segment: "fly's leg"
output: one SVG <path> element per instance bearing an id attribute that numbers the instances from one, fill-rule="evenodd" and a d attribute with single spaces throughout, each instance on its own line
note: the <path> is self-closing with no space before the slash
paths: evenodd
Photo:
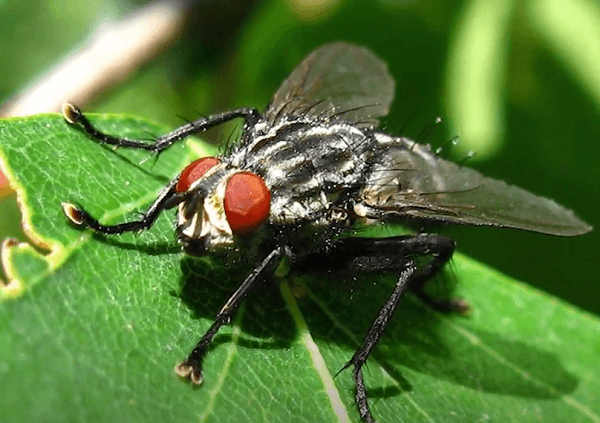
<path id="1" fill-rule="evenodd" d="M 258 119 L 260 115 L 256 109 L 248 108 L 242 108 L 235 110 L 198 119 L 188 123 L 168 133 L 161 136 L 152 143 L 146 141 L 115 137 L 104 133 L 98 130 L 76 106 L 67 103 L 63 105 L 63 115 L 67 122 L 71 124 L 76 124 L 80 126 L 84 132 L 94 139 L 100 142 L 118 147 L 141 149 L 159 153 L 169 147 L 174 143 L 190 135 L 202 132 L 208 129 L 233 119 L 238 118 L 244 118 L 249 125 L 254 124 Z"/>
<path id="2" fill-rule="evenodd" d="M 366 389 L 363 378 L 362 371 L 362 367 L 365 363 L 369 355 L 379 340 L 398 305 L 402 296 L 406 290 L 410 279 L 416 271 L 416 267 L 413 261 L 409 261 L 406 265 L 405 269 L 401 272 L 393 292 L 372 323 L 370 328 L 361 345 L 350 360 L 340 371 L 354 365 L 353 376 L 356 386 L 356 392 L 355 397 L 360 416 L 366 423 L 375 423 L 369 408 Z"/>
<path id="3" fill-rule="evenodd" d="M 455 248 L 454 240 L 438 235 L 420 234 L 413 236 L 395 237 L 379 239 L 365 238 L 350 238 L 341 240 L 331 254 L 333 259 L 338 258 L 352 269 L 363 271 L 385 271 L 396 270 L 400 271 L 394 290 L 372 323 L 360 346 L 350 360 L 339 372 L 353 365 L 353 376 L 356 386 L 356 393 L 355 397 L 361 418 L 368 423 L 375 423 L 369 408 L 366 389 L 363 378 L 362 368 L 373 349 L 378 342 L 409 284 L 415 283 L 421 285 L 437 273 L 450 258 Z M 431 261 L 419 268 L 414 259 L 423 256 L 431 256 Z"/>
<path id="4" fill-rule="evenodd" d="M 145 230 L 152 226 L 162 211 L 173 207 L 186 198 L 180 193 L 176 193 L 174 188 L 178 180 L 178 177 L 171 181 L 168 185 L 163 188 L 154 202 L 139 220 L 127 222 L 115 225 L 103 225 L 82 208 L 69 203 L 62 203 L 63 210 L 68 219 L 76 225 L 83 227 L 89 227 L 100 233 L 107 234 L 121 234 L 121 233 Z"/>
<path id="5" fill-rule="evenodd" d="M 275 267 L 283 257 L 284 255 L 288 254 L 286 247 L 278 247 L 269 254 L 249 275 L 233 294 L 219 312 L 216 317 L 214 322 L 208 330 L 200 339 L 186 359 L 175 367 L 175 372 L 182 378 L 188 378 L 195 384 L 201 384 L 203 380 L 202 369 L 202 362 L 214 337 L 221 327 L 229 323 L 234 313 L 237 309 L 250 290 L 259 282 L 274 271 Z"/>
<path id="6" fill-rule="evenodd" d="M 432 298 L 424 289 L 426 282 L 432 278 L 450 259 L 455 249 L 455 242 L 451 239 L 446 237 L 430 234 L 419 234 L 419 235 L 408 237 L 399 237 L 404 238 L 400 246 L 397 241 L 398 237 L 385 238 L 376 240 L 375 244 L 384 252 L 388 247 L 392 251 L 396 250 L 401 254 L 410 254 L 412 251 L 421 256 L 431 256 L 431 260 L 424 266 L 420 268 L 418 272 L 411 281 L 410 289 L 424 302 L 428 304 L 436 310 L 444 313 L 455 312 L 461 314 L 468 314 L 470 310 L 469 304 L 461 298 Z"/>

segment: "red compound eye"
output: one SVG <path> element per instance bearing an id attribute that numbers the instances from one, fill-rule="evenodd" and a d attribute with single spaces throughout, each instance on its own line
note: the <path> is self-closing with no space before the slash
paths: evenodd
<path id="1" fill-rule="evenodd" d="M 176 192 L 182 193 L 188 190 L 192 183 L 199 179 L 211 168 L 220 163 L 219 159 L 212 157 L 206 157 L 194 161 L 190 164 L 181 172 L 178 183 L 175 188 Z"/>
<path id="2" fill-rule="evenodd" d="M 270 193 L 262 178 L 254 174 L 247 172 L 234 174 L 227 183 L 223 201 L 224 208 L 227 220 L 233 233 L 237 235 L 247 235 L 253 232 L 257 229 L 264 223 L 268 216 L 270 208 Z"/>

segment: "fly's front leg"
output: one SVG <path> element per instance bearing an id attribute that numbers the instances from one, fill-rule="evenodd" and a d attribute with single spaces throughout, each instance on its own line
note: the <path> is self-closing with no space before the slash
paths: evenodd
<path id="1" fill-rule="evenodd" d="M 192 351 L 184 361 L 178 364 L 175 368 L 175 372 L 181 377 L 186 379 L 188 378 L 195 384 L 201 384 L 203 380 L 202 367 L 203 360 L 214 337 L 221 327 L 229 323 L 233 315 L 250 290 L 259 282 L 274 271 L 276 266 L 284 256 L 289 253 L 286 247 L 282 246 L 272 251 L 250 274 L 232 295 L 216 316 L 215 321 L 204 335 L 200 339 Z"/>
<path id="2" fill-rule="evenodd" d="M 103 225 L 82 208 L 69 203 L 62 203 L 63 210 L 68 219 L 76 225 L 83 227 L 89 227 L 100 233 L 107 234 L 119 234 L 129 232 L 144 230 L 150 228 L 163 210 L 173 207 L 186 198 L 180 193 L 176 193 L 174 188 L 178 181 L 179 177 L 175 177 L 168 185 L 163 188 L 154 202 L 139 220 L 113 225 Z"/>
<path id="3" fill-rule="evenodd" d="M 190 135 L 202 132 L 220 124 L 236 118 L 244 118 L 249 125 L 253 125 L 258 119 L 260 115 L 256 109 L 248 108 L 242 108 L 235 110 L 198 119 L 188 123 L 170 132 L 161 136 L 152 143 L 145 141 L 111 136 L 98 130 L 76 106 L 67 103 L 63 105 L 63 113 L 64 117 L 68 123 L 79 125 L 84 132 L 99 142 L 120 147 L 140 149 L 151 151 L 155 153 L 159 153 L 169 147 L 174 143 Z"/>

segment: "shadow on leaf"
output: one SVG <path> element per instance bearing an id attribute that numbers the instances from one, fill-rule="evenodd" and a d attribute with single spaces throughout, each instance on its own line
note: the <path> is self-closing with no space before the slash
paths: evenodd
<path id="1" fill-rule="evenodd" d="M 425 306 L 409 293 L 403 300 L 370 359 L 371 367 L 379 367 L 394 380 L 403 392 L 410 385 L 402 374 L 403 367 L 476 390 L 505 395 L 543 399 L 554 399 L 574 391 L 579 381 L 564 368 L 555 355 L 538 349 L 520 341 L 505 339 L 493 332 L 468 327 L 466 317 L 441 314 Z M 309 288 L 308 299 L 300 304 L 302 310 L 314 337 L 322 338 L 339 345 L 347 346 L 350 354 L 360 343 L 370 324 L 392 289 L 393 279 L 374 275 L 362 275 L 349 287 L 347 283 L 334 279 L 324 281 L 313 278 L 303 278 Z M 387 395 L 394 390 L 393 386 L 373 387 L 365 375 L 371 396 Z"/>
<path id="2" fill-rule="evenodd" d="M 367 364 L 366 383 L 373 398 L 395 396 L 402 392 L 411 391 L 413 387 L 403 374 L 402 368 L 406 368 L 476 390 L 504 395 L 542 399 L 554 399 L 574 391 L 578 384 L 577 379 L 565 369 L 553 354 L 540 350 L 520 341 L 505 339 L 490 331 L 468 328 L 464 317 L 444 315 L 430 309 L 409 294 L 403 301 Z M 307 290 L 297 300 L 314 340 L 337 346 L 347 353 L 346 361 L 362 340 L 372 320 L 392 290 L 393 278 L 375 274 L 341 278 L 335 273 L 316 272 L 309 276 L 296 273 L 286 276 L 287 281 L 296 281 Z M 244 347 L 264 349 L 286 349 L 296 337 L 295 325 L 274 281 L 264 281 L 251 292 L 246 300 L 241 316 L 237 316 L 243 335 L 235 342 Z M 194 317 L 212 321 L 219 310 L 250 270 L 251 266 L 228 266 L 213 260 L 184 257 L 181 263 L 183 274 L 180 293 L 176 293 L 192 311 Z M 216 339 L 212 349 L 231 341 L 231 335 L 222 332 Z M 344 360 L 328 365 L 333 374 L 345 364 Z M 386 372 L 388 379 L 376 377 L 377 372 Z M 396 384 L 389 385 L 389 376 Z M 203 333 L 199 328 L 198 337 Z"/>

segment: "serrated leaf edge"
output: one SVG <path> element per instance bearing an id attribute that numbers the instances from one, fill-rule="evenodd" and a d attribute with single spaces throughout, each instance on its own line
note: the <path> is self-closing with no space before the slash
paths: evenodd
<path id="1" fill-rule="evenodd" d="M 13 239 L 7 239 L 3 241 L 0 251 L 0 258 L 7 280 L 5 281 L 0 281 L 0 300 L 19 298 L 24 293 L 27 286 L 32 284 L 27 284 L 19 278 L 17 273 L 12 264 L 11 258 L 14 253 L 18 251 L 28 251 L 41 258 L 49 264 L 48 268 L 52 270 L 59 266 L 65 261 L 69 254 L 65 254 L 65 246 L 55 240 L 47 238 L 41 235 L 33 229 L 29 204 L 25 188 L 21 184 L 5 161 L 4 153 L 0 148 L 0 169 L 9 181 L 10 185 L 16 192 L 16 199 L 22 216 L 21 223 L 24 232 L 33 245 L 25 242 L 18 242 Z M 35 250 L 34 245 L 45 250 L 50 250 L 49 254 L 44 255 Z"/>
<path id="2" fill-rule="evenodd" d="M 27 289 L 62 265 L 68 258 L 73 250 L 79 247 L 91 237 L 93 231 L 87 230 L 78 237 L 76 242 L 66 246 L 56 240 L 42 236 L 33 227 L 29 203 L 26 191 L 5 160 L 5 154 L 0 146 L 0 170 L 7 178 L 11 187 L 15 191 L 17 203 L 21 213 L 21 224 L 23 231 L 31 243 L 25 242 L 19 242 L 13 239 L 4 240 L 0 248 L 0 262 L 3 267 L 7 280 L 0 279 L 0 301 L 19 298 Z M 48 271 L 36 276 L 35 281 L 22 281 L 11 262 L 12 255 L 18 251 L 26 251 L 48 263 Z M 185 160 L 191 160 L 200 157 L 216 154 L 216 149 L 209 145 L 204 145 L 197 139 L 191 138 L 184 142 L 189 151 Z M 123 214 L 133 207 L 149 201 L 154 198 L 156 194 L 143 196 L 134 202 L 124 204 L 117 209 L 106 212 L 100 219 L 111 219 Z M 36 250 L 34 246 L 44 250 L 48 250 L 49 254 L 43 254 Z"/>

